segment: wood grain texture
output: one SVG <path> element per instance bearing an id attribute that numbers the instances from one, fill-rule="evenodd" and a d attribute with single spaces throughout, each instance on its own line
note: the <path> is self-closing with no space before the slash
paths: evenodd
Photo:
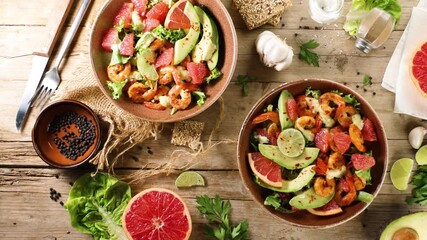
<path id="1" fill-rule="evenodd" d="M 231 0 L 221 0 L 228 9 L 237 30 L 239 46 L 238 62 L 232 82 L 224 93 L 225 117 L 220 128 L 213 136 L 214 142 L 228 139 L 237 140 L 241 124 L 249 110 L 263 94 L 284 82 L 307 78 L 325 78 L 344 83 L 367 99 L 377 112 L 386 130 L 389 146 L 389 169 L 394 161 L 402 157 L 414 157 L 415 152 L 407 142 L 407 133 L 415 126 L 427 124 L 415 118 L 393 113 L 394 95 L 381 87 L 381 81 L 389 59 L 410 17 L 412 7 L 417 4 L 418 0 L 402 0 L 402 17 L 390 38 L 383 47 L 365 55 L 354 48 L 354 41 L 342 30 L 343 16 L 334 24 L 322 26 L 309 19 L 307 1 L 293 0 L 293 7 L 286 11 L 278 27 L 266 26 L 249 32 L 237 12 L 230 7 Z M 29 117 L 26 129 L 20 134 L 15 129 L 15 116 L 31 67 L 31 53 L 35 50 L 37 40 L 42 38 L 52 5 L 50 0 L 27 1 L 23 0 L 2 0 L 0 4 L 0 212 L 0 239 L 92 239 L 87 235 L 82 234 L 71 227 L 68 214 L 62 206 L 49 198 L 49 188 L 53 188 L 62 193 L 61 201 L 65 202 L 71 183 L 84 172 L 91 171 L 89 166 L 73 170 L 60 170 L 49 167 L 37 156 L 32 146 L 30 133 L 39 109 L 33 110 Z M 194 167 L 205 177 L 208 186 L 181 190 L 174 186 L 175 174 L 154 176 L 142 184 L 132 184 L 132 191 L 136 193 L 148 187 L 160 186 L 173 190 L 182 196 L 188 205 L 194 222 L 192 239 L 206 239 L 203 234 L 203 226 L 206 222 L 196 209 L 195 196 L 205 194 L 212 196 L 217 192 L 223 199 L 230 199 L 233 207 L 232 220 L 237 221 L 245 218 L 249 220 L 251 239 L 337 239 L 337 233 L 340 239 L 378 239 L 381 229 L 391 220 L 403 214 L 425 209 L 415 206 L 408 206 L 403 202 L 411 189 L 401 192 L 392 187 L 388 174 L 378 197 L 364 213 L 347 223 L 332 229 L 314 230 L 298 229 L 285 224 L 267 214 L 253 201 L 241 181 L 237 167 L 236 142 L 213 147 Z M 291 68 L 282 72 L 276 72 L 262 65 L 255 50 L 254 43 L 256 36 L 266 28 L 287 39 L 297 55 L 299 51 L 295 34 L 303 41 L 315 39 L 322 45 L 315 50 L 320 56 L 320 68 L 309 66 L 295 56 Z M 158 140 L 140 144 L 130 151 L 117 164 L 116 173 L 118 177 L 125 177 L 145 166 L 147 171 L 169 161 L 172 151 L 180 148 L 169 144 L 173 124 L 166 124 Z M 97 0 L 92 3 L 71 47 L 69 56 L 62 63 L 61 76 L 64 81 L 73 81 L 80 67 L 89 67 L 88 42 L 92 23 L 105 1 Z M 193 120 L 206 122 L 201 141 L 206 145 L 220 106 L 215 104 Z M 236 85 L 236 77 L 240 74 L 248 74 L 257 78 L 249 84 L 249 96 L 243 98 L 240 86 Z M 63 35 L 68 31 L 80 2 L 76 0 L 64 26 Z M 363 86 L 363 75 L 372 75 L 373 85 Z M 346 0 L 344 12 L 348 11 L 351 1 Z"/>

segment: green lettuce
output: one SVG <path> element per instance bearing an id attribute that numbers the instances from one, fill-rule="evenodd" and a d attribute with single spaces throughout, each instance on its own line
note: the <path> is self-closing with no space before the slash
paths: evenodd
<path id="1" fill-rule="evenodd" d="M 84 233 L 92 234 L 94 239 L 128 239 L 121 226 L 121 218 L 129 200 L 131 199 L 131 190 L 128 184 L 113 177 L 107 174 L 102 173 L 98 173 L 93 177 L 89 173 L 80 177 L 73 185 L 69 193 L 68 199 L 64 206 L 69 212 L 72 226 Z"/>
<path id="2" fill-rule="evenodd" d="M 196 96 L 197 101 L 197 105 L 200 106 L 204 104 L 205 102 L 206 96 L 204 92 L 200 91 L 195 91 L 193 92 L 192 93 L 192 94 L 195 98 Z"/>
<path id="3" fill-rule="evenodd" d="M 152 31 L 153 34 L 157 36 L 156 37 L 163 40 L 167 40 L 171 42 L 172 43 L 174 43 L 179 40 L 185 37 L 186 35 L 186 34 L 183 29 L 172 30 L 164 28 L 161 24 L 154 29 Z"/>
<path id="4" fill-rule="evenodd" d="M 210 75 L 206 78 L 205 79 L 205 80 L 208 85 L 210 82 L 211 81 L 216 79 L 220 77 L 221 75 L 222 77 L 222 72 L 217 68 L 213 68 L 211 71 Z"/>
<path id="5" fill-rule="evenodd" d="M 401 15 L 401 8 L 399 0 L 353 0 L 350 10 L 346 16 L 346 20 L 343 27 L 345 31 L 349 33 L 352 36 L 356 36 L 358 28 L 360 24 L 361 20 L 369 11 L 375 7 L 382 9 L 386 11 L 396 19 L 396 23 L 400 19 Z"/>
<path id="6" fill-rule="evenodd" d="M 107 85 L 110 90 L 112 94 L 113 99 L 119 99 L 122 94 L 123 87 L 126 85 L 127 81 L 127 80 L 123 81 L 113 82 L 111 81 L 107 81 Z"/>
<path id="7" fill-rule="evenodd" d="M 367 185 L 371 185 L 371 181 L 372 179 L 370 171 L 371 168 L 367 168 L 369 169 L 361 170 L 356 170 L 355 173 L 359 178 L 363 178 L 366 182 Z"/>

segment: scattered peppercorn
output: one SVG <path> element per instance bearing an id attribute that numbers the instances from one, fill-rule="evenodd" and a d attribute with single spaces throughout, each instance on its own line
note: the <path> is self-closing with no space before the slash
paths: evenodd
<path id="1" fill-rule="evenodd" d="M 373 92 L 374 97 L 376 94 L 376 92 Z"/>
<path id="2" fill-rule="evenodd" d="M 74 112 L 65 112 L 65 113 L 54 118 L 48 127 L 48 132 L 54 134 L 54 142 L 61 154 L 68 158 L 68 159 L 75 160 L 79 157 L 84 155 L 88 149 L 92 146 L 95 140 L 95 127 L 92 122 L 87 117 L 83 115 L 79 115 Z M 71 127 L 74 126 L 75 130 Z"/>
<path id="3" fill-rule="evenodd" d="M 356 85 L 356 88 L 359 88 L 359 85 Z"/>

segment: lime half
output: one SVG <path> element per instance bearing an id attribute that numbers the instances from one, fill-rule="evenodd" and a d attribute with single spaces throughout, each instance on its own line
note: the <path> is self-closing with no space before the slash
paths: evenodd
<path id="1" fill-rule="evenodd" d="M 409 158 L 402 158 L 398 160 L 392 165 L 390 172 L 390 176 L 392 183 L 396 189 L 400 190 L 402 191 L 407 189 L 409 180 L 413 166 L 414 162 L 415 161 Z"/>
<path id="2" fill-rule="evenodd" d="M 199 173 L 192 171 L 185 171 L 187 172 L 182 172 L 177 178 L 175 182 L 175 186 L 179 188 L 184 187 L 203 186 L 205 186 L 205 182 L 203 177 Z"/>
<path id="3" fill-rule="evenodd" d="M 305 139 L 303 135 L 299 130 L 293 128 L 290 128 L 283 130 L 279 135 L 277 140 L 277 144 L 282 154 L 288 157 L 296 157 L 302 154 L 305 148 Z"/>
<path id="4" fill-rule="evenodd" d="M 415 158 L 415 159 L 419 166 L 420 165 L 426 165 L 427 163 L 427 145 L 422 146 L 416 153 Z"/>

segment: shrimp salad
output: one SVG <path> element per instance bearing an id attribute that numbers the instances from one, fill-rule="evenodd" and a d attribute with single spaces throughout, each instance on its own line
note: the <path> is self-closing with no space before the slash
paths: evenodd
<path id="1" fill-rule="evenodd" d="M 262 187 L 273 191 L 265 199 L 264 204 L 272 207 L 279 211 L 289 213 L 304 210 L 316 215 L 323 216 L 338 214 L 344 211 L 343 207 L 348 206 L 357 201 L 370 202 L 374 197 L 364 189 L 371 184 L 371 169 L 375 164 L 375 159 L 370 148 L 377 140 L 373 122 L 360 112 L 360 104 L 354 96 L 350 94 L 346 95 L 337 91 L 323 92 L 307 88 L 305 94 L 294 96 L 287 90 L 282 91 L 276 106 L 270 105 L 260 114 L 252 120 L 253 130 L 250 141 L 252 149 L 248 155 L 249 164 L 255 177 L 254 181 Z"/>
<path id="2" fill-rule="evenodd" d="M 219 34 L 215 22 L 205 9 L 186 0 L 182 0 L 175 2 L 171 0 L 133 0 L 124 3 L 117 13 L 114 19 L 114 26 L 109 29 L 103 37 L 101 45 L 105 51 L 111 52 L 111 60 L 106 70 L 108 77 L 107 85 L 111 92 L 113 99 L 119 99 L 123 95 L 135 104 L 142 104 L 149 109 L 162 110 L 171 109 L 171 114 L 177 111 L 186 109 L 192 105 L 203 105 L 207 96 L 204 90 L 210 82 L 223 75 L 217 67 L 219 51 Z"/>

